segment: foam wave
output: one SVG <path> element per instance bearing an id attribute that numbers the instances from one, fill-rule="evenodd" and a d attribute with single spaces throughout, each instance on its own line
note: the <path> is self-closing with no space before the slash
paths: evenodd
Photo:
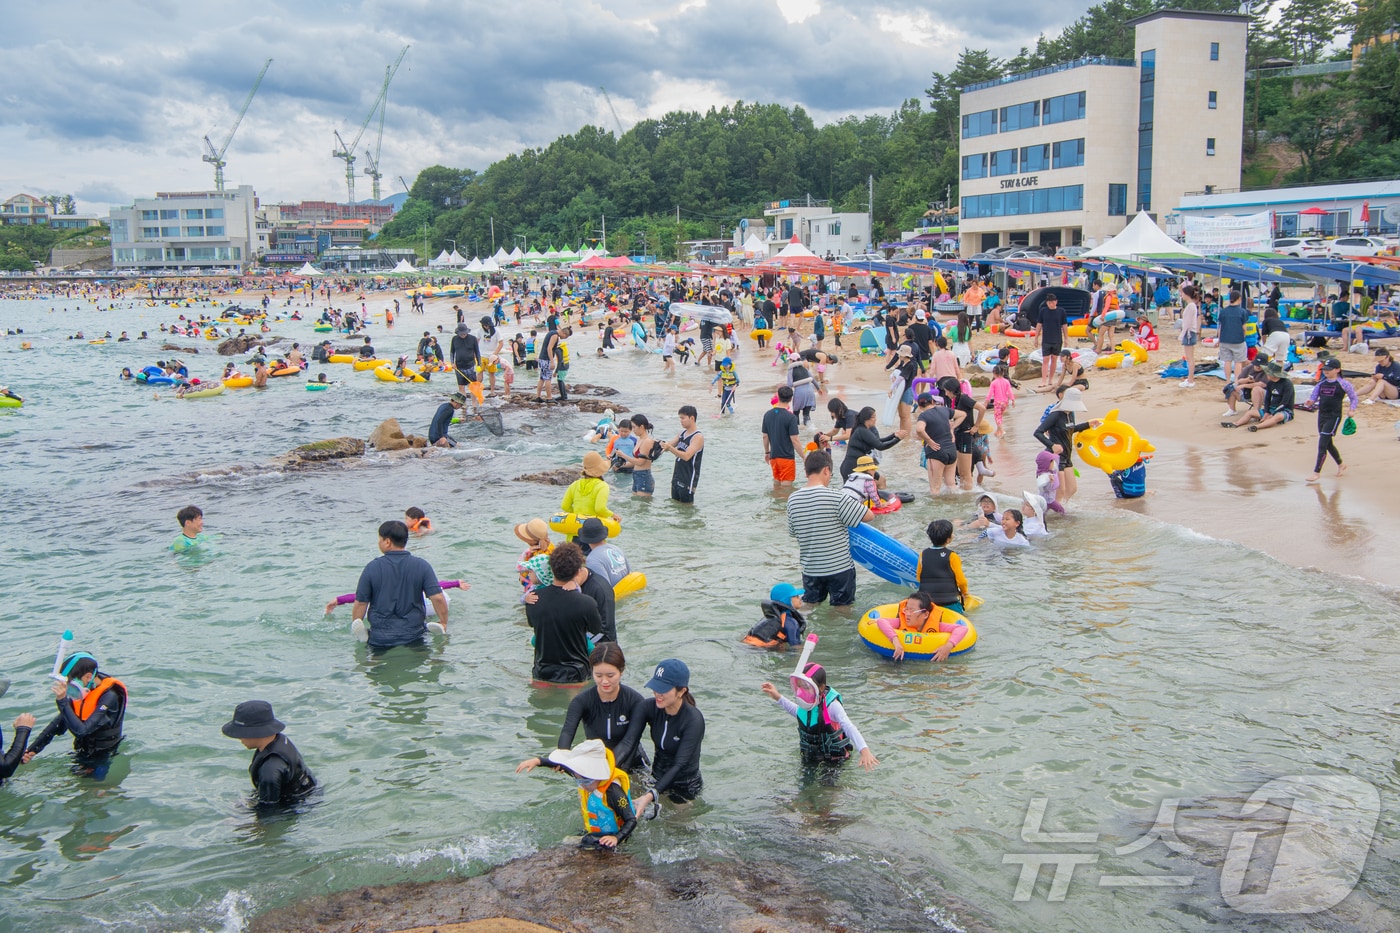
<path id="1" fill-rule="evenodd" d="M 510 835 L 477 837 L 465 842 L 421 849 L 391 856 L 390 860 L 400 869 L 413 869 L 432 862 L 441 860 L 449 862 L 454 870 L 462 871 L 489 865 L 494 865 L 533 854 L 538 851 L 534 844 L 523 838 Z"/>

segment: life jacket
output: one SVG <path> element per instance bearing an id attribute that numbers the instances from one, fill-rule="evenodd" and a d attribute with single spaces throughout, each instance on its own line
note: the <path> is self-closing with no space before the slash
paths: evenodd
<path id="1" fill-rule="evenodd" d="M 86 722 L 96 713 L 102 697 L 114 689 L 122 700 L 114 722 L 109 726 L 85 736 L 75 739 L 75 750 L 82 754 L 101 754 L 113 752 L 122 740 L 122 728 L 128 698 L 127 689 L 123 683 L 109 676 L 105 676 L 81 698 L 71 701 L 74 714 L 81 721 Z"/>
<path id="2" fill-rule="evenodd" d="M 558 344 L 558 349 L 560 357 L 560 367 L 568 367 L 571 358 L 568 345 L 561 339 Z"/>
<path id="3" fill-rule="evenodd" d="M 739 382 L 736 372 L 731 368 L 727 369 L 721 369 L 719 373 L 721 384 L 724 388 L 733 388 L 737 386 Z"/>
<path id="4" fill-rule="evenodd" d="M 927 592 L 934 603 L 941 606 L 961 601 L 962 597 L 950 561 L 951 550 L 946 547 L 924 549 L 920 556 L 918 587 L 920 591 Z M 902 615 L 905 607 L 901 603 L 900 610 Z"/>
<path id="5" fill-rule="evenodd" d="M 796 716 L 798 724 L 800 750 L 805 761 L 839 761 L 848 758 L 853 746 L 845 732 L 825 714 L 825 707 L 832 702 L 838 702 L 842 699 L 836 690 L 828 688 L 825 697 L 809 709 L 798 707 Z"/>
<path id="6" fill-rule="evenodd" d="M 432 531 L 433 527 L 429 518 L 425 516 L 418 519 L 406 518 L 405 522 L 410 532 L 417 532 L 421 531 L 428 532 Z"/>
<path id="7" fill-rule="evenodd" d="M 1116 291 L 1110 291 L 1106 293 L 1106 298 L 1104 304 L 1104 308 L 1105 312 L 1119 310 L 1119 300 Z"/>
<path id="8" fill-rule="evenodd" d="M 582 816 L 587 832 L 605 835 L 615 835 L 620 829 L 615 812 L 607 803 L 606 798 L 607 789 L 612 783 L 617 782 L 631 803 L 630 788 L 630 778 L 627 772 L 618 769 L 614 764 L 610 778 L 593 790 L 578 788 Z M 612 757 L 610 749 L 607 755 L 611 763 Z"/>
<path id="9" fill-rule="evenodd" d="M 799 642 L 805 634 L 806 626 L 805 616 L 788 606 L 764 599 L 759 602 L 764 618 L 753 627 L 743 639 L 744 643 L 763 648 L 775 648 L 787 646 L 784 615 L 796 622 Z"/>
<path id="10" fill-rule="evenodd" d="M 843 492 L 852 496 L 860 501 L 868 508 L 873 508 L 882 504 L 878 497 L 873 500 L 868 496 L 867 483 L 875 483 L 874 479 L 870 474 L 853 471 L 843 486 Z"/>
<path id="11" fill-rule="evenodd" d="M 291 781 L 284 789 L 283 800 L 295 799 L 305 795 L 317 786 L 314 776 L 307 767 L 301 755 L 292 743 L 279 735 L 277 740 L 255 754 L 249 768 L 250 777 L 255 787 L 258 785 L 258 774 L 263 764 L 270 758 L 278 758 L 287 764 L 292 773 Z"/>

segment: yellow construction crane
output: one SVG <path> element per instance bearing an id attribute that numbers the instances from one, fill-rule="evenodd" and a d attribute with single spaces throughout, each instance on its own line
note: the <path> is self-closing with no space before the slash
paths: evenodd
<path id="1" fill-rule="evenodd" d="M 354 166 L 356 159 L 355 152 L 364 133 L 374 115 L 386 98 L 389 85 L 411 46 L 406 45 L 400 53 L 392 66 L 386 69 L 386 76 L 375 101 L 351 144 L 346 144 L 337 130 L 334 135 L 339 148 L 332 150 L 333 157 L 345 161 L 348 203 L 354 204 L 355 171 Z M 373 174 L 375 194 L 378 198 L 378 175 L 377 155 L 373 163 Z"/>
<path id="2" fill-rule="evenodd" d="M 227 165 L 224 156 L 236 132 L 273 60 L 269 58 L 260 71 L 231 128 L 220 147 L 215 147 L 207 134 L 202 139 L 207 150 L 202 156 L 202 160 L 215 166 L 215 186 L 217 191 L 224 192 L 225 186 L 223 169 Z"/>

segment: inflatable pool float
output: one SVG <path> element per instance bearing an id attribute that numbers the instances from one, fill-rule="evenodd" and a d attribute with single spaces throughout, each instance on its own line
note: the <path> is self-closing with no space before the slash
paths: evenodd
<path id="1" fill-rule="evenodd" d="M 156 376 L 147 374 L 143 372 L 136 374 L 135 379 L 138 383 L 157 386 L 173 385 L 175 381 L 173 378 L 163 375 Z"/>
<path id="2" fill-rule="evenodd" d="M 998 348 L 992 348 L 980 352 L 976 358 L 977 365 L 985 372 L 991 373 L 1000 363 L 1000 353 Z"/>
<path id="3" fill-rule="evenodd" d="M 326 324 L 313 325 L 313 331 L 320 333 L 331 332 L 333 329 L 332 325 Z"/>
<path id="4" fill-rule="evenodd" d="M 96 339 L 88 341 L 88 344 L 92 345 L 96 345 L 105 344 L 107 341 L 104 339 Z"/>
<path id="5" fill-rule="evenodd" d="M 338 364 L 352 363 L 357 360 L 353 355 L 347 354 L 332 354 L 327 357 L 327 362 Z"/>
<path id="6" fill-rule="evenodd" d="M 848 530 L 850 551 L 853 560 L 884 580 L 912 588 L 917 586 L 918 554 L 906 545 L 866 523 L 862 523 Z"/>
<path id="7" fill-rule="evenodd" d="M 211 341 L 216 341 L 221 339 L 221 335 L 213 331 L 209 331 L 204 334 L 205 339 Z"/>
<path id="8" fill-rule="evenodd" d="M 302 370 L 296 366 L 291 366 L 271 371 L 269 374 L 272 377 L 285 377 L 299 374 Z"/>
<path id="9" fill-rule="evenodd" d="M 548 523 L 551 529 L 562 533 L 571 538 L 578 534 L 583 521 L 591 516 L 580 516 L 575 513 L 564 513 L 560 512 L 553 515 Z M 617 536 L 621 529 L 620 524 L 613 518 L 600 518 L 608 531 L 609 537 Z"/>
<path id="10" fill-rule="evenodd" d="M 0 396 L 0 408 L 18 408 L 23 406 L 23 400 L 7 396 Z"/>
<path id="11" fill-rule="evenodd" d="M 306 386 L 307 391 L 323 391 L 329 388 L 331 384 L 329 383 L 310 382 Z"/>
<path id="12" fill-rule="evenodd" d="M 1098 427 L 1092 427 L 1075 434 L 1075 448 L 1082 460 L 1090 466 L 1097 467 L 1108 474 L 1131 468 L 1141 459 L 1155 451 L 1155 446 L 1141 437 L 1134 427 L 1118 419 L 1119 409 L 1113 409 L 1105 415 Z"/>
<path id="13" fill-rule="evenodd" d="M 1024 331 L 1013 329 L 1006 329 L 1000 332 L 1008 337 L 1017 338 L 1034 337 L 1034 331 Z M 1070 336 L 1075 336 L 1072 327 L 1070 331 Z"/>
<path id="14" fill-rule="evenodd" d="M 237 376 L 223 380 L 222 385 L 227 388 L 234 389 L 249 387 L 253 385 L 253 377 L 249 376 Z"/>
<path id="15" fill-rule="evenodd" d="M 897 617 L 898 603 L 874 607 L 865 614 L 858 623 L 858 634 L 863 643 L 872 651 L 885 658 L 894 658 L 893 645 L 879 628 L 876 619 Z M 939 631 L 922 632 L 898 631 L 904 650 L 903 660 L 932 660 L 935 652 L 947 642 L 950 633 Z M 946 608 L 936 607 L 942 614 L 942 621 L 957 623 L 967 626 L 968 633 L 950 652 L 950 657 L 971 650 L 975 645 L 978 637 L 974 626 L 966 617 Z"/>
<path id="16" fill-rule="evenodd" d="M 1088 324 L 1068 324 L 1067 331 L 1067 335 L 1072 338 L 1087 338 L 1090 334 L 1090 328 Z"/>
<path id="17" fill-rule="evenodd" d="M 934 309 L 936 313 L 954 315 L 962 312 L 966 310 L 966 306 L 963 302 L 955 301 L 940 301 L 935 303 Z"/>
<path id="18" fill-rule="evenodd" d="M 891 496 L 890 498 L 882 500 L 880 505 L 871 507 L 871 511 L 875 514 L 885 514 L 897 511 L 902 507 L 903 501 L 896 496 Z"/>
<path id="19" fill-rule="evenodd" d="M 914 379 L 911 386 L 911 390 L 916 398 L 921 394 L 925 392 L 937 396 L 936 379 L 926 376 L 922 376 Z"/>
<path id="20" fill-rule="evenodd" d="M 428 380 L 422 376 L 405 369 L 405 377 L 396 376 L 392 370 L 387 366 L 382 366 L 374 369 L 375 376 L 382 381 L 391 382 L 427 382 Z"/>
<path id="21" fill-rule="evenodd" d="M 357 371 L 373 370 L 385 366 L 392 366 L 392 361 L 387 359 L 358 359 L 353 362 L 353 368 Z"/>
<path id="22" fill-rule="evenodd" d="M 224 392 L 224 385 L 217 383 L 210 386 L 186 392 L 181 398 L 188 399 L 196 399 L 212 397 L 220 395 Z"/>
<path id="23" fill-rule="evenodd" d="M 772 335 L 771 329 L 762 328 L 760 329 L 755 329 L 750 332 L 750 337 L 756 341 L 760 339 L 771 339 Z"/>
<path id="24" fill-rule="evenodd" d="M 1099 369 L 1113 369 L 1122 368 L 1126 355 L 1121 352 L 1117 352 L 1096 358 L 1094 365 Z"/>
<path id="25" fill-rule="evenodd" d="M 646 575 L 634 570 L 619 580 L 613 587 L 615 599 L 638 592 L 646 587 L 647 581 Z"/>
<path id="26" fill-rule="evenodd" d="M 1091 323 L 1094 327 L 1098 327 L 1104 324 L 1111 324 L 1123 321 L 1126 317 L 1126 313 L 1121 310 L 1112 310 L 1104 313 L 1092 319 Z"/>
<path id="27" fill-rule="evenodd" d="M 1117 349 L 1129 355 L 1135 364 L 1140 364 L 1148 361 L 1148 352 L 1143 346 L 1136 342 L 1131 340 L 1126 340 L 1119 344 Z"/>

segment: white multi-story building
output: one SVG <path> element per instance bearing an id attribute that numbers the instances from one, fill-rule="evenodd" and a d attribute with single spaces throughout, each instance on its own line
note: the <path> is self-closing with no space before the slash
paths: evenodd
<path id="1" fill-rule="evenodd" d="M 154 198 L 138 200 L 131 206 L 112 209 L 109 217 L 114 268 L 198 270 L 204 268 L 243 268 L 255 260 L 266 247 L 265 239 L 260 239 L 255 215 L 258 209 L 258 198 L 250 185 L 222 191 L 171 192 L 157 194 Z"/>
<path id="2" fill-rule="evenodd" d="M 1157 215 L 1174 210 L 1185 192 L 1240 186 L 1247 15 L 1162 9 L 1134 20 L 1136 54 L 1133 60 L 1094 56 L 965 88 L 961 96 L 960 195 L 960 251 L 963 258 L 991 248 L 1012 245 L 1098 245 L 1119 232 L 1139 209 Z"/>
<path id="3" fill-rule="evenodd" d="M 869 213 L 832 212 L 827 202 L 807 199 L 772 202 L 764 209 L 764 217 L 767 223 L 767 240 L 770 244 L 770 255 L 776 255 L 795 235 L 800 242 L 819 256 L 853 255 L 867 252 L 871 246 L 871 222 Z"/>

